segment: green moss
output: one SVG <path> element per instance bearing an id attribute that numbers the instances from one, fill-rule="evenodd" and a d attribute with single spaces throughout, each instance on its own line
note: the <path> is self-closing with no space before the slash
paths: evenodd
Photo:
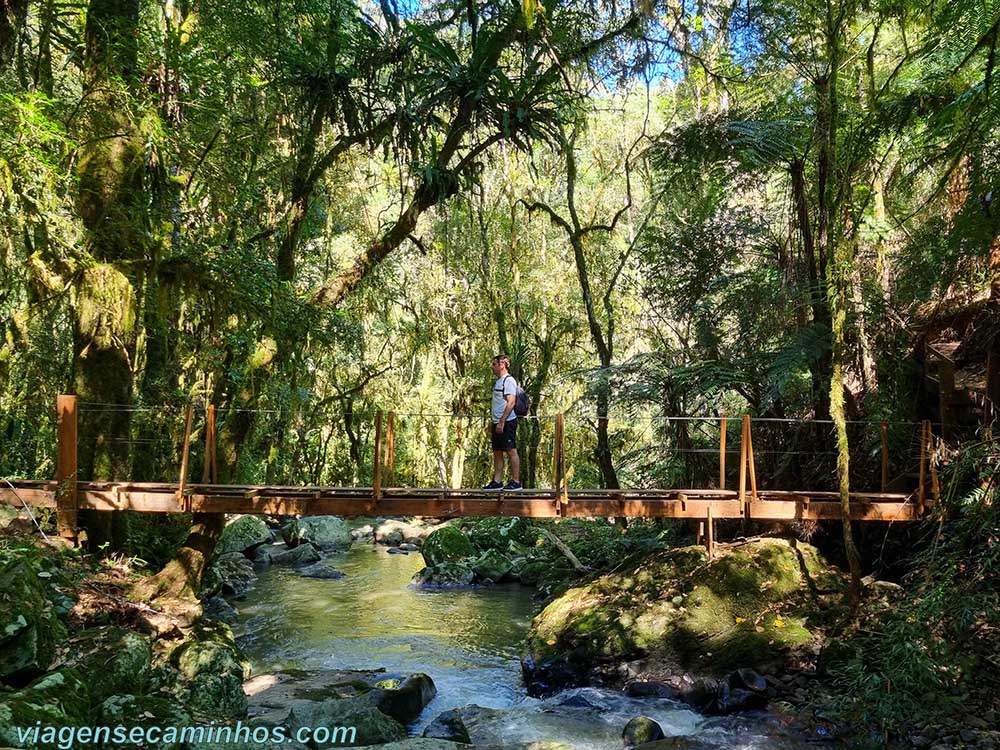
<path id="1" fill-rule="evenodd" d="M 77 323 L 83 336 L 99 349 L 111 349 L 132 338 L 136 320 L 136 298 L 131 282 L 122 272 L 110 264 L 101 263 L 84 270 L 80 282 L 77 286 Z"/>
<path id="2" fill-rule="evenodd" d="M 427 537 L 421 551 L 428 568 L 447 562 L 456 562 L 475 554 L 475 549 L 467 537 L 457 528 L 453 526 L 445 526 L 434 531 Z"/>
<path id="3" fill-rule="evenodd" d="M 534 621 L 529 638 L 529 654 L 539 663 L 571 653 L 575 659 L 627 659 L 653 655 L 681 666 L 716 674 L 743 666 L 764 668 L 786 658 L 787 653 L 814 640 L 808 624 L 816 618 L 820 604 L 814 599 L 807 576 L 837 583 L 837 572 L 826 566 L 813 548 L 780 540 L 762 540 L 731 550 L 709 563 L 702 547 L 659 552 L 618 573 L 605 575 L 586 585 L 572 589 L 550 603 Z"/>

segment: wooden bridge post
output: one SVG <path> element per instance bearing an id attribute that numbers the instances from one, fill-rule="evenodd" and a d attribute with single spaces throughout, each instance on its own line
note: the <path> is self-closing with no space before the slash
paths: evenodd
<path id="1" fill-rule="evenodd" d="M 56 487 L 57 527 L 59 536 L 75 543 L 77 538 L 78 495 L 77 488 L 78 426 L 77 398 L 75 395 L 57 395 L 57 444 Z"/>
<path id="2" fill-rule="evenodd" d="M 927 455 L 928 453 L 928 464 L 931 483 L 931 491 L 932 507 L 940 502 L 940 484 L 935 459 L 934 438 L 930 423 L 928 422 L 927 430 L 928 440 Z M 927 504 L 925 499 L 925 505 Z"/>
<path id="3" fill-rule="evenodd" d="M 755 467 L 755 460 L 752 439 L 752 427 L 749 415 L 746 416 L 747 428 L 747 457 L 751 488 L 751 498 L 753 502 L 758 502 L 758 492 Z"/>
<path id="4" fill-rule="evenodd" d="M 741 504 L 745 502 L 746 479 L 747 455 L 747 444 L 749 428 L 749 415 L 744 415 L 742 419 L 740 447 L 740 458 L 739 481 L 738 499 Z"/>
<path id="5" fill-rule="evenodd" d="M 206 484 L 216 484 L 218 480 L 217 478 L 216 447 L 216 417 L 214 405 L 208 405 L 206 412 L 206 421 L 205 440 L 204 461 L 202 477 L 202 482 Z"/>
<path id="6" fill-rule="evenodd" d="M 557 510 L 560 516 L 564 513 L 568 500 L 568 490 L 566 484 L 565 455 L 564 415 L 560 413 L 555 416 L 555 424 L 553 446 L 553 489 L 555 493 Z"/>
<path id="7" fill-rule="evenodd" d="M 925 420 L 921 424 L 920 449 L 919 460 L 919 473 L 917 497 L 918 503 L 918 512 L 922 515 L 925 509 L 925 481 L 927 457 L 927 450 L 928 434 L 930 427 L 929 421 Z"/>
<path id="8" fill-rule="evenodd" d="M 390 487 L 395 486 L 395 469 L 394 432 L 395 412 L 391 411 L 387 414 L 386 447 L 386 458 L 385 463 L 387 474 L 386 486 Z"/>
<path id="9" fill-rule="evenodd" d="M 727 419 L 725 415 L 721 416 L 720 435 L 719 472 L 719 489 L 724 490 L 726 486 L 725 472 L 726 464 L 726 450 L 727 428 Z"/>
<path id="10" fill-rule="evenodd" d="M 373 476 L 373 504 L 378 504 L 381 499 L 382 489 L 381 483 L 382 465 L 383 413 L 380 408 L 376 413 L 376 425 Z"/>
<path id="11" fill-rule="evenodd" d="M 193 408 L 191 404 L 188 404 L 185 411 L 185 430 L 182 448 L 180 474 L 177 493 L 177 498 L 185 512 L 190 510 L 184 494 L 187 480 L 189 456 L 190 450 L 190 440 L 192 428 L 193 414 Z"/>
<path id="12" fill-rule="evenodd" d="M 881 493 L 886 493 L 888 484 L 888 472 L 889 468 L 888 459 L 888 426 L 886 421 L 880 422 L 880 442 L 881 464 Z"/>

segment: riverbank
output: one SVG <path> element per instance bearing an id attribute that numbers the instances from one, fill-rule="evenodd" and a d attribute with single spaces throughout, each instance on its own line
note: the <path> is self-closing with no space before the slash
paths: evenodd
<path id="1" fill-rule="evenodd" d="M 638 524 L 627 533 L 603 521 L 532 525 L 516 519 L 485 519 L 451 523 L 379 521 L 350 525 L 333 518 L 279 522 L 246 517 L 229 525 L 203 590 L 208 617 L 191 626 L 133 599 L 148 574 L 121 557 L 95 561 L 74 551 L 47 547 L 25 533 L 0 537 L 0 678 L 3 682 L 0 743 L 19 748 L 10 727 L 37 722 L 71 726 L 114 721 L 139 725 L 253 722 L 351 721 L 360 728 L 359 743 L 411 742 L 405 735 L 429 732 L 437 743 L 460 739 L 479 747 L 540 747 L 542 741 L 562 740 L 552 747 L 604 750 L 621 747 L 623 729 L 643 716 L 635 741 L 665 734 L 672 748 L 728 747 L 739 730 L 751 733 L 755 748 L 790 748 L 838 737 L 855 746 L 996 749 L 999 737 L 986 693 L 967 703 L 982 707 L 980 713 L 901 718 L 900 728 L 880 737 L 853 722 L 837 684 L 857 658 L 858 633 L 905 602 L 906 593 L 897 585 L 870 581 L 862 620 L 853 619 L 844 602 L 842 575 L 807 544 L 762 538 L 723 546 L 711 562 L 700 548 L 679 546 L 670 529 Z"/>

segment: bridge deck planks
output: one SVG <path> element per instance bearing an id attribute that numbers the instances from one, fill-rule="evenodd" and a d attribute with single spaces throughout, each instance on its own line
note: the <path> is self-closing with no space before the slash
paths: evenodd
<path id="1" fill-rule="evenodd" d="M 513 493 L 469 489 L 384 487 L 381 499 L 375 504 L 372 487 L 267 486 L 187 484 L 182 498 L 177 483 L 77 482 L 79 508 L 103 511 L 183 512 L 186 499 L 192 512 L 267 514 L 271 515 L 412 516 L 450 517 L 487 516 L 557 517 L 560 511 L 554 490 L 525 490 Z M 705 518 L 710 507 L 715 519 L 743 518 L 743 507 L 734 491 L 707 489 L 645 490 L 586 490 L 570 490 L 567 504 L 561 514 L 568 517 L 618 516 L 641 517 Z M 749 503 L 751 517 L 758 520 L 840 520 L 841 508 L 837 492 L 820 492 L 760 490 L 758 501 Z M 851 518 L 864 521 L 916 521 L 921 516 L 911 495 L 888 493 L 852 493 Z M 17 507 L 24 501 L 35 507 L 56 508 L 56 483 L 52 481 L 14 481 L 14 489 L 0 485 L 0 502 Z"/>

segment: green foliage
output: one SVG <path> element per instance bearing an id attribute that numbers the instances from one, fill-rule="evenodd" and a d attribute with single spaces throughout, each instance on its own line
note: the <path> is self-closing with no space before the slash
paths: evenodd
<path id="1" fill-rule="evenodd" d="M 832 707 L 839 717 L 854 724 L 862 735 L 873 729 L 886 738 L 903 732 L 915 716 L 929 722 L 958 709 L 967 714 L 989 695 L 981 694 L 982 676 L 996 668 L 991 662 L 996 653 L 1000 606 L 1000 503 L 996 489 L 995 442 L 989 441 L 967 452 L 955 466 L 948 484 L 948 497 L 940 518 L 926 523 L 929 540 L 916 553 L 905 599 L 871 604 L 856 636 L 849 641 L 849 657 L 832 669 L 837 694 Z"/>

